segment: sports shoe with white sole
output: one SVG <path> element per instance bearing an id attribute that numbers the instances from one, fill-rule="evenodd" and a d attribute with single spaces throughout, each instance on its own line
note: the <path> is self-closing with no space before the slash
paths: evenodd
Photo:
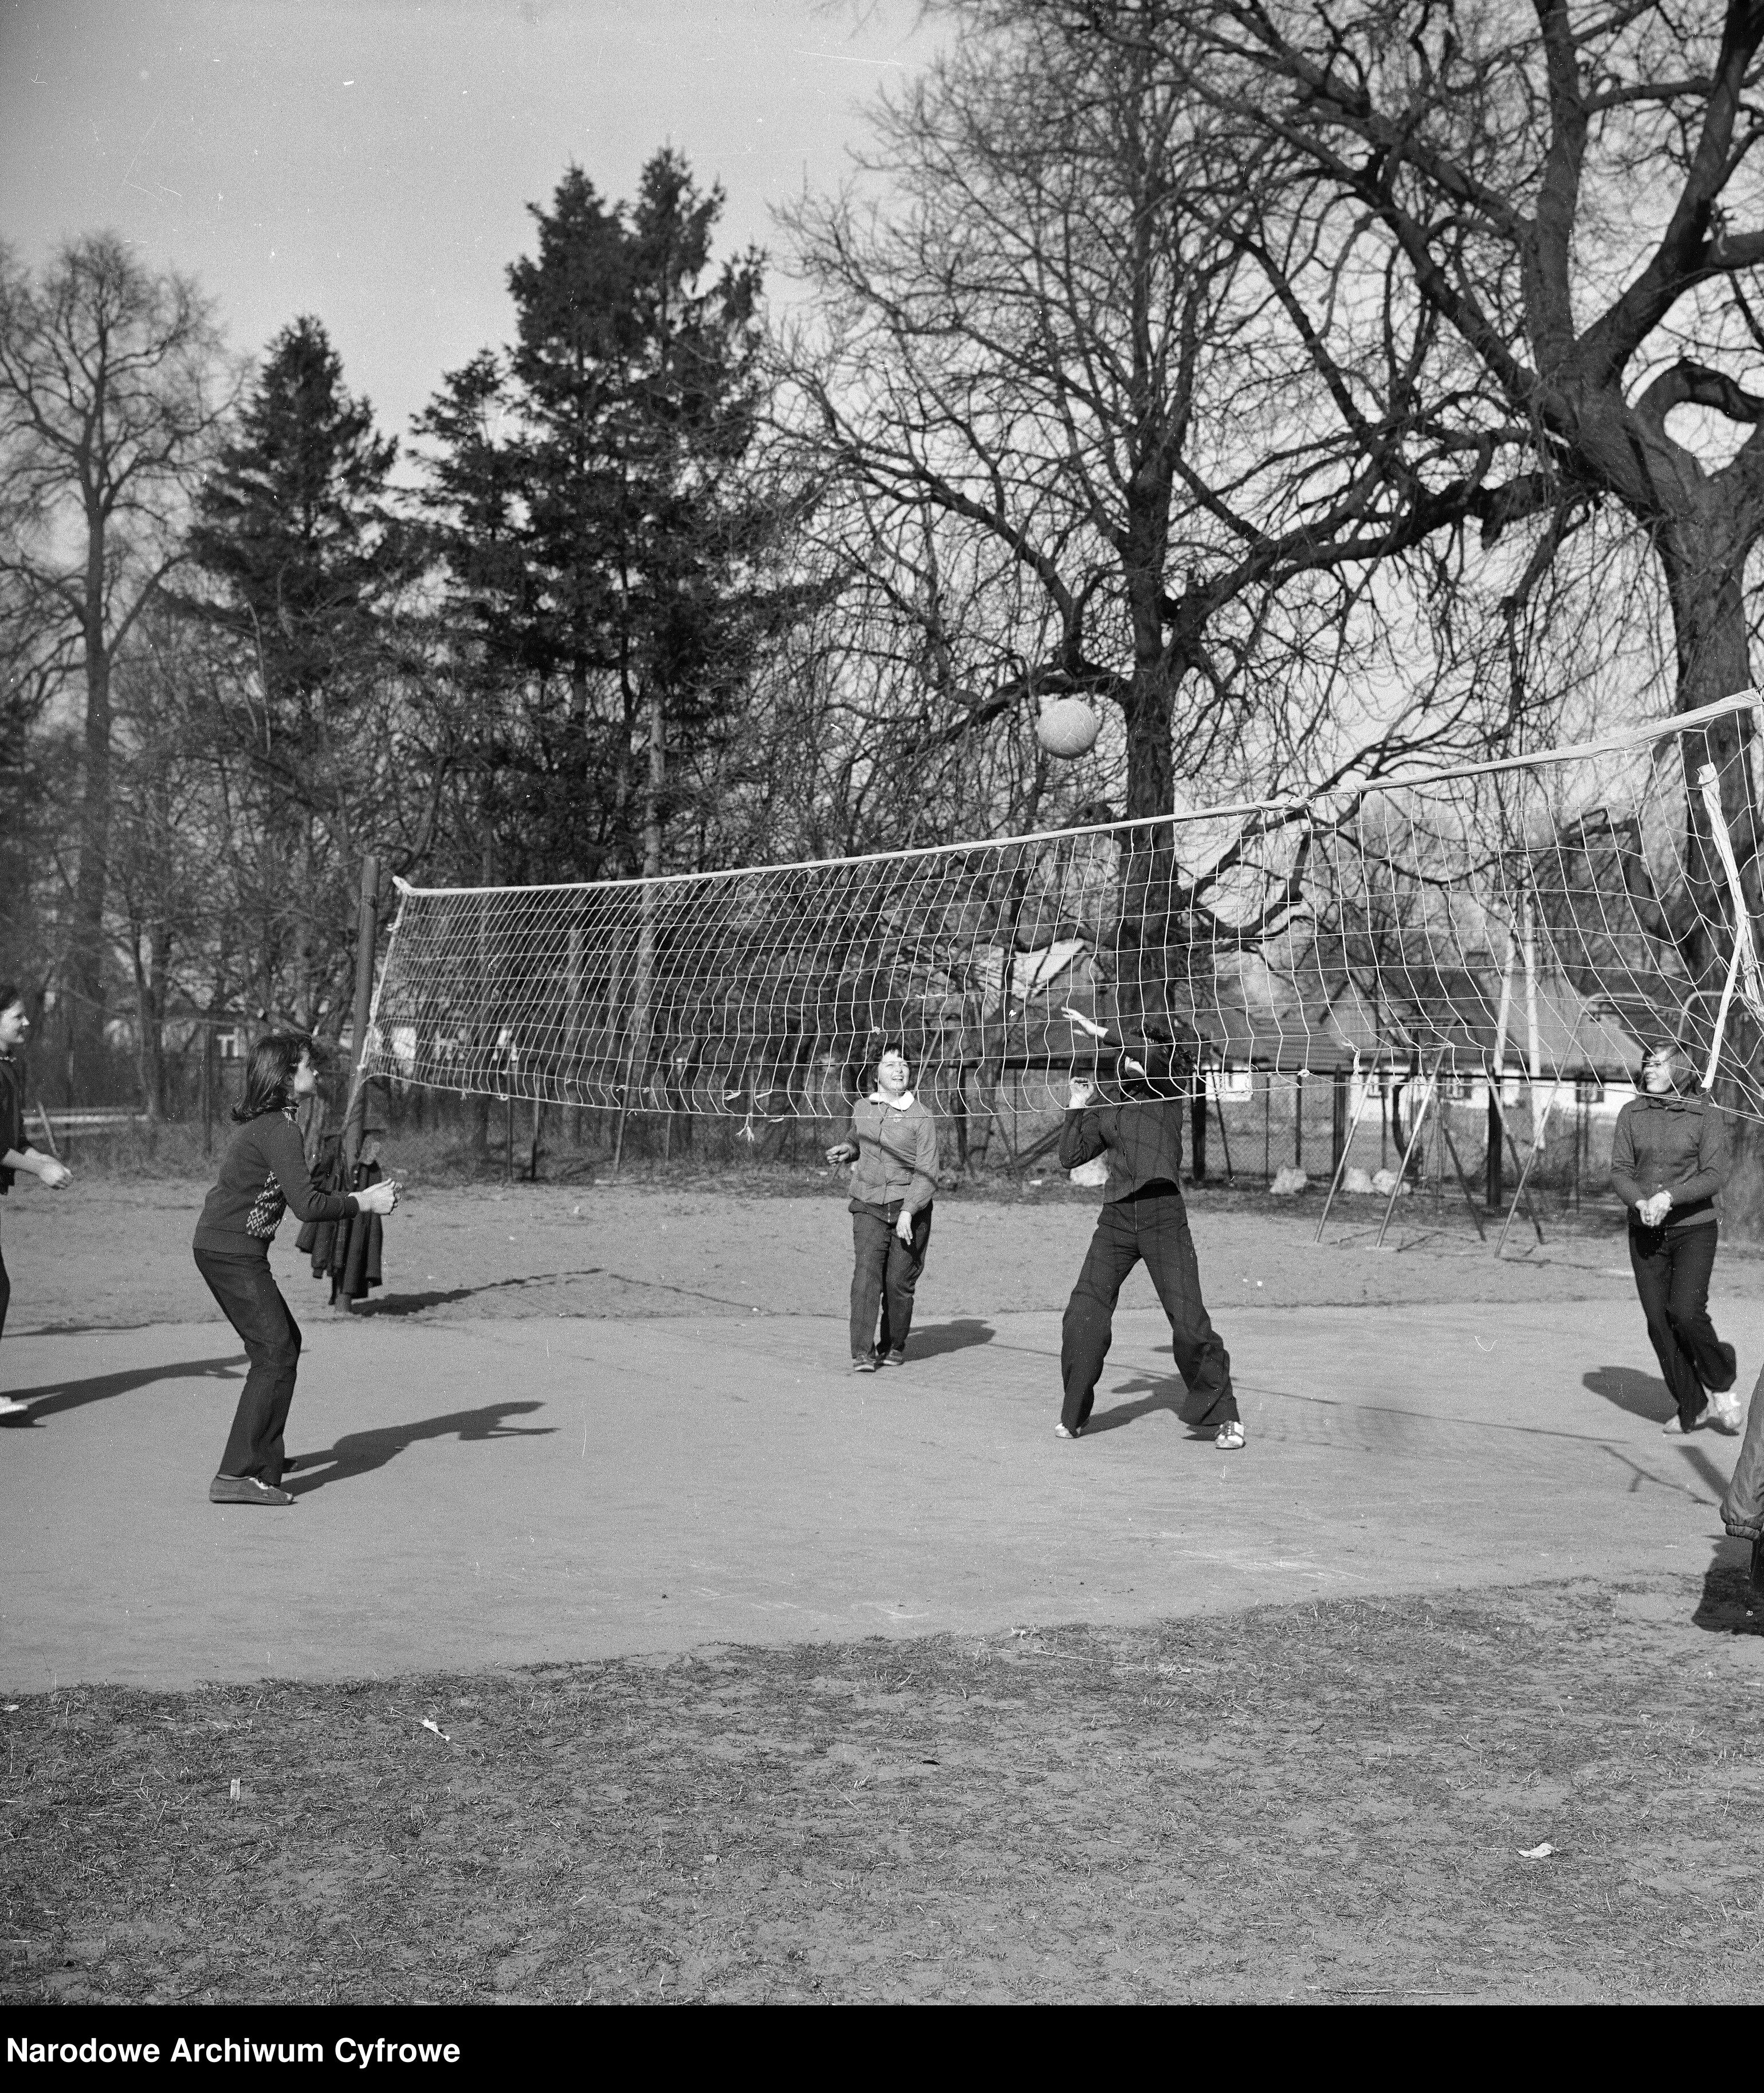
<path id="1" fill-rule="evenodd" d="M 0 1415 L 24 1414 L 29 1406 L 24 1402 L 15 1398 L 0 1396 Z"/>
<path id="2" fill-rule="evenodd" d="M 1737 1435 L 1743 1428 L 1745 1420 L 1745 1406 L 1731 1392 L 1711 1393 L 1703 1420 L 1717 1430 L 1729 1436 Z"/>
<path id="3" fill-rule="evenodd" d="M 256 1477 L 218 1475 L 212 1480 L 208 1495 L 210 1502 L 220 1504 L 245 1504 L 284 1506 L 291 1506 L 297 1502 L 291 1492 L 270 1486 Z"/>
<path id="4" fill-rule="evenodd" d="M 1220 1450 L 1239 1450 L 1246 1445 L 1246 1436 L 1241 1420 L 1233 1419 L 1220 1425 L 1215 1436 L 1214 1444 Z"/>

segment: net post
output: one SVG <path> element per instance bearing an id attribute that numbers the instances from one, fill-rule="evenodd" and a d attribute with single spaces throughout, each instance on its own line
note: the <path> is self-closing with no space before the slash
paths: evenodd
<path id="1" fill-rule="evenodd" d="M 1704 1090 L 1712 1087 L 1723 1044 L 1725 1031 L 1735 991 L 1744 977 L 1745 1000 L 1764 1023 L 1764 988 L 1738 864 L 1720 801 L 1718 774 L 1713 763 L 1700 765 L 1696 782 L 1710 827 L 1710 837 L 1723 870 L 1733 916 L 1733 943 L 1703 1077 Z"/>
<path id="2" fill-rule="evenodd" d="M 377 905 L 379 871 L 378 857 L 370 853 L 363 857 L 358 899 L 356 964 L 353 1016 L 353 1068 L 343 1130 L 344 1191 L 351 1191 L 366 1129 L 367 1068 L 377 929 Z"/>
<path id="3" fill-rule="evenodd" d="M 1419 1110 L 1415 1116 L 1383 1217 L 1374 1248 L 1382 1248 L 1396 1202 L 1406 1182 L 1407 1167 L 1423 1132 L 1446 1051 L 1442 1048 L 1437 1055 Z"/>
<path id="4" fill-rule="evenodd" d="M 1545 1147 L 1549 1120 L 1560 1085 L 1559 1071 L 1556 1079 L 1553 1081 L 1541 1114 L 1536 1112 L 1533 1088 L 1533 1137 L 1531 1148 L 1522 1166 L 1519 1180 L 1503 1224 L 1494 1254 L 1498 1260 L 1503 1255 L 1505 1245 L 1532 1171 Z M 1586 1013 L 1584 1006 L 1577 1016 L 1569 1045 L 1571 1063 L 1577 1052 L 1580 1029 Z M 1537 1226 L 1534 1213 L 1533 1225 Z"/>
<path id="5" fill-rule="evenodd" d="M 1320 1244 L 1333 1203 L 1345 1176 L 1354 1138 L 1371 1091 L 1370 1079 L 1361 1084 L 1360 1093 L 1325 1201 L 1314 1241 Z M 1354 1051 L 1354 1076 L 1358 1077 L 1359 1055 L 1357 1048 Z"/>

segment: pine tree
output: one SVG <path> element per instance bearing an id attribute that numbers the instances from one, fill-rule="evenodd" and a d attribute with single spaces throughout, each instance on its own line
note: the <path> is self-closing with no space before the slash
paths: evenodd
<path id="1" fill-rule="evenodd" d="M 215 734 L 229 739 L 258 788 L 237 839 L 241 886 L 258 896 L 255 929 L 265 973 L 262 990 L 309 1025 L 331 1021 L 347 977 L 359 854 L 379 841 L 389 747 L 397 734 L 400 638 L 394 609 L 421 563 L 419 536 L 391 511 L 388 486 L 397 445 L 376 431 L 371 405 L 346 390 L 340 362 L 320 321 L 302 316 L 277 335 L 240 414 L 237 432 L 201 492 L 189 557 L 208 587 L 180 596 L 179 607 L 220 637 L 232 657 L 212 712 Z"/>
<path id="2" fill-rule="evenodd" d="M 409 535 L 387 512 L 386 489 L 397 444 L 376 434 L 371 405 L 344 388 L 340 362 L 320 321 L 302 316 L 277 336 L 240 417 L 240 430 L 202 489 L 189 551 L 215 591 L 200 609 L 255 652 L 269 726 L 309 755 L 318 753 L 327 704 L 345 700 L 357 679 L 347 672 L 373 652 L 385 602 L 410 577 L 413 551 Z"/>
<path id="3" fill-rule="evenodd" d="M 456 609 L 510 701 L 496 741 L 486 807 L 510 840 L 502 864 L 549 876 L 661 869 L 665 830 L 714 770 L 719 741 L 739 713 L 756 646 L 787 604 L 760 576 L 782 522 L 780 506 L 744 483 L 763 396 L 757 372 L 761 261 L 752 252 L 712 271 L 711 242 L 723 197 L 700 191 L 683 160 L 664 150 L 646 165 L 635 205 L 608 205 L 578 167 L 566 171 L 548 210 L 534 206 L 538 252 L 509 268 L 517 340 L 503 359 L 486 353 L 451 375 L 418 426 L 436 444 L 430 492 Z"/>

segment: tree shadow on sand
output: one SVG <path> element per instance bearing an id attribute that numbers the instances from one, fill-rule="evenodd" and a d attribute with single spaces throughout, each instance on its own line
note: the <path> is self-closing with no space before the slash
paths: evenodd
<path id="1" fill-rule="evenodd" d="M 1764 1563 L 1757 1543 L 1726 1536 L 1715 1544 L 1697 1606 L 1692 1617 L 1692 1624 L 1710 1633 L 1764 1635 Z"/>
<path id="2" fill-rule="evenodd" d="M 1675 1412 L 1675 1406 L 1662 1379 L 1627 1367 L 1607 1365 L 1587 1372 L 1581 1379 L 1586 1389 L 1632 1415 L 1663 1424 Z"/>
<path id="3" fill-rule="evenodd" d="M 556 1428 L 516 1428 L 504 1421 L 511 1416 L 531 1413 L 544 1406 L 536 1401 L 495 1403 L 472 1410 L 459 1410 L 409 1424 L 341 1435 L 327 1450 L 300 1455 L 284 1474 L 284 1486 L 298 1497 L 333 1483 L 352 1479 L 382 1468 L 397 1455 L 418 1442 L 455 1436 L 464 1444 L 511 1437 L 554 1436 Z"/>
<path id="4" fill-rule="evenodd" d="M 243 1380 L 246 1361 L 241 1353 L 232 1356 L 167 1363 L 163 1366 L 125 1370 L 79 1380 L 55 1380 L 31 1388 L 7 1391 L 17 1399 L 31 1402 L 29 1413 L 0 1417 L 0 1429 L 28 1429 L 41 1420 L 97 1402 L 130 1393 L 163 1380 L 208 1379 L 235 1381 Z"/>

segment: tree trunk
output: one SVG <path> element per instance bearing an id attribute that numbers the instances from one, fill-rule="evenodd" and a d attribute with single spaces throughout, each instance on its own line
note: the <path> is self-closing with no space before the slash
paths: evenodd
<path id="1" fill-rule="evenodd" d="M 106 1075 L 104 917 L 107 895 L 111 799 L 112 713 L 110 659 L 103 622 L 102 596 L 104 544 L 102 522 L 97 519 L 91 523 L 84 658 L 87 691 L 84 739 L 84 774 L 70 974 L 72 1055 L 76 1093 L 81 1101 L 98 1101 Z"/>

